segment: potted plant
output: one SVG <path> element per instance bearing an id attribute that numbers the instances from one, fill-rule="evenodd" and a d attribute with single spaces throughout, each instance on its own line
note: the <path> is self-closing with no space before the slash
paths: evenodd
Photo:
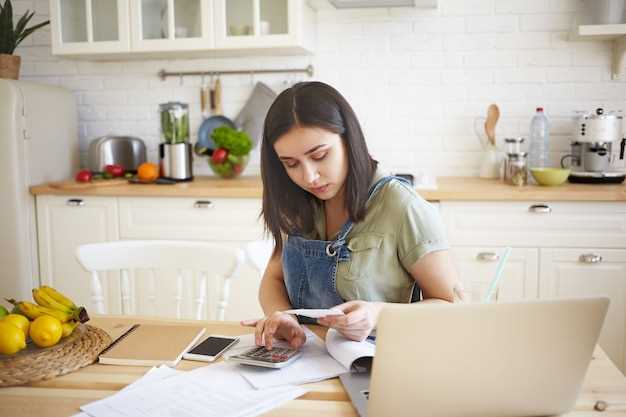
<path id="1" fill-rule="evenodd" d="M 34 15 L 34 12 L 26 11 L 24 15 L 20 18 L 15 26 L 13 23 L 13 8 L 10 0 L 6 0 L 3 6 L 0 2 L 0 78 L 18 79 L 21 60 L 19 56 L 13 54 L 18 45 L 28 36 L 38 29 L 50 23 L 49 20 L 35 25 L 28 28 L 26 26 Z"/>

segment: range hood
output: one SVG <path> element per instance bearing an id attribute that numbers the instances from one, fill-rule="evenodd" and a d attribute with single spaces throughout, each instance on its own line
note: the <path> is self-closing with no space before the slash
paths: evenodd
<path id="1" fill-rule="evenodd" d="M 328 1 L 337 8 L 345 9 L 346 8 L 382 7 L 408 7 L 431 8 L 436 8 L 437 6 L 438 0 L 330 0 Z"/>

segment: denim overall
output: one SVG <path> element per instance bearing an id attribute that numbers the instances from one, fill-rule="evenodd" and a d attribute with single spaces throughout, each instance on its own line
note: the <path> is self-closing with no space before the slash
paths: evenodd
<path id="1" fill-rule="evenodd" d="M 312 240 L 306 239 L 299 235 L 289 235 L 283 248 L 282 261 L 284 280 L 291 304 L 293 309 L 312 309 L 329 308 L 345 302 L 338 293 L 336 287 L 336 274 L 338 262 L 349 261 L 351 253 L 346 244 L 346 239 L 353 226 L 352 221 L 348 220 L 341 228 L 336 239 L 332 241 Z M 394 179 L 409 184 L 405 179 L 392 176 L 387 176 L 377 181 L 369 190 L 368 203 L 377 191 L 387 183 Z M 419 289 L 416 284 L 413 289 L 412 301 L 419 301 Z"/>

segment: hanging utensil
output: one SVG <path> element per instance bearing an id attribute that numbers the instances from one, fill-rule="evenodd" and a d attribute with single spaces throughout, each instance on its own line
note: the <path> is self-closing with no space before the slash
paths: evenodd
<path id="1" fill-rule="evenodd" d="M 235 129 L 235 125 L 232 120 L 222 115 L 222 91 L 221 82 L 219 76 L 210 92 L 210 98 L 211 116 L 205 119 L 202 123 L 198 131 L 198 139 L 194 147 L 195 153 L 200 156 L 210 156 L 216 148 L 216 146 L 211 136 L 214 130 L 219 127 L 225 125 Z"/>
<path id="2" fill-rule="evenodd" d="M 211 91 L 210 84 L 207 84 L 205 79 L 203 76 L 200 90 L 201 108 L 201 114 L 203 120 L 210 116 L 210 99 Z"/>
<path id="3" fill-rule="evenodd" d="M 485 122 L 485 132 L 489 141 L 491 145 L 495 147 L 496 142 L 495 133 L 495 128 L 500 115 L 499 107 L 495 104 L 491 104 L 488 108 L 487 114 L 487 118 Z"/>

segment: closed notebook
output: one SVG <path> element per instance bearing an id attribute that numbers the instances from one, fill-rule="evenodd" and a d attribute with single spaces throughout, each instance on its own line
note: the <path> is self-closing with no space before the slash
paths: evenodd
<path id="1" fill-rule="evenodd" d="M 165 325 L 156 325 L 143 324 L 133 326 L 128 332 L 121 337 L 99 356 L 99 363 L 115 365 L 146 366 L 157 366 L 163 364 L 170 366 L 176 366 L 184 353 L 194 345 L 204 333 L 205 328 L 197 326 Z"/>

